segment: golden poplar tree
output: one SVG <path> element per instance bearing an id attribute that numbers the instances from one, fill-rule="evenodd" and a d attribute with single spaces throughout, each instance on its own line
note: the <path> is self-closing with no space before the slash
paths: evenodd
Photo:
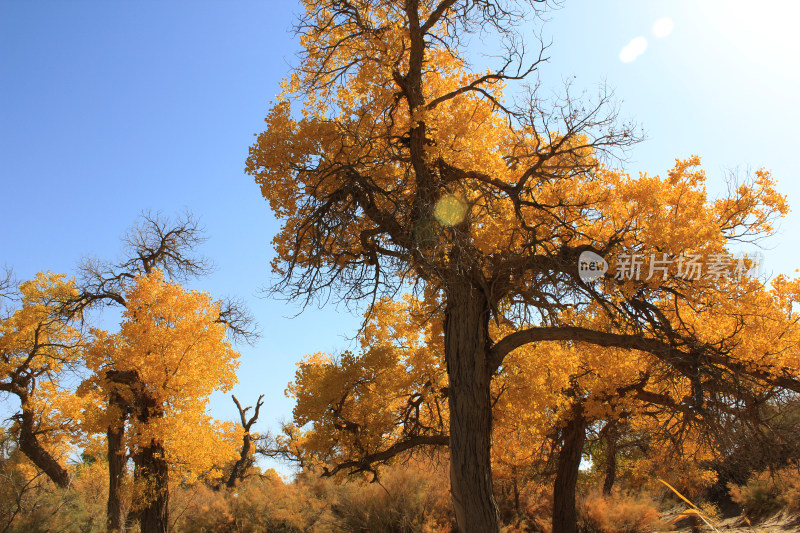
<path id="1" fill-rule="evenodd" d="M 238 356 L 226 338 L 227 326 L 219 321 L 220 304 L 204 293 L 185 289 L 181 285 L 165 282 L 160 271 L 156 270 L 149 275 L 136 277 L 125 295 L 127 303 L 118 334 L 96 333 L 97 338 L 88 351 L 87 364 L 95 375 L 83 385 L 84 390 L 92 390 L 103 399 L 89 424 L 100 430 L 108 429 L 108 440 L 118 439 L 108 452 L 133 458 L 135 502 L 142 531 L 166 531 L 168 522 L 169 483 L 178 479 L 191 483 L 202 475 L 213 481 L 223 476 L 217 467 L 237 457 L 237 445 L 241 437 L 232 423 L 222 424 L 207 414 L 209 397 L 213 391 L 229 391 L 236 382 Z"/>
<path id="2" fill-rule="evenodd" d="M 42 272 L 31 280 L 21 283 L 15 288 L 9 278 L 6 296 L 19 302 L 7 308 L 0 320 L 0 391 L 14 395 L 19 402 L 19 409 L 13 417 L 14 423 L 12 430 L 19 442 L 19 450 L 57 485 L 63 488 L 70 486 L 70 476 L 65 464 L 66 458 L 81 439 L 80 423 L 83 401 L 72 393 L 68 377 L 81 367 L 83 359 L 86 339 L 78 321 L 64 311 L 64 303 L 77 294 L 76 281 L 67 279 L 65 275 Z"/>
<path id="3" fill-rule="evenodd" d="M 404 289 L 409 283 L 437 297 L 443 308 L 443 348 L 448 378 L 449 443 L 452 495 L 460 529 L 486 533 L 499 530 L 491 473 L 492 380 L 510 352 L 532 342 L 566 341 L 645 352 L 657 358 L 671 375 L 693 380 L 696 399 L 714 389 L 723 394 L 740 377 L 800 390 L 792 364 L 762 365 L 763 353 L 742 354 L 721 335 L 734 333 L 748 313 L 730 304 L 758 289 L 719 282 L 719 277 L 686 278 L 679 261 L 647 280 L 624 275 L 625 257 L 716 257 L 728 253 L 736 242 L 770 234 L 774 220 L 788 210 L 767 172 L 761 171 L 720 199 L 708 199 L 697 157 L 679 161 L 665 176 L 631 175 L 610 167 L 608 154 L 637 140 L 634 129 L 618 123 L 604 93 L 594 104 L 565 97 L 549 104 L 533 89 L 513 102 L 503 97 L 510 84 L 533 73 L 542 62 L 540 53 L 529 58 L 516 30 L 537 2 L 490 0 L 304 0 L 298 27 L 302 52 L 250 153 L 246 166 L 283 225 L 274 242 L 277 253 L 273 266 L 284 282 L 275 287 L 306 301 L 325 297 L 332 291 L 346 301 L 366 301 Z M 496 32 L 508 50 L 498 68 L 474 73 L 469 67 L 465 42 L 481 31 Z M 579 258 L 587 251 L 607 259 L 611 266 L 606 275 L 590 282 L 578 275 Z M 552 531 L 575 532 L 574 509 L 567 509 Z M 720 320 L 727 305 L 732 319 L 721 329 L 700 326 Z M 573 319 L 586 313 L 593 317 L 591 323 Z M 491 332 L 491 322 L 512 326 Z"/>
<path id="4" fill-rule="evenodd" d="M 170 462 L 163 459 L 162 449 L 165 443 L 155 438 L 153 447 L 147 447 L 147 436 L 143 437 L 144 447 L 131 446 L 131 435 L 126 431 L 129 423 L 141 427 L 154 427 L 163 423 L 166 404 L 179 406 L 178 399 L 166 397 L 152 388 L 158 386 L 124 358 L 118 360 L 122 353 L 136 354 L 136 343 L 159 342 L 158 337 L 148 338 L 148 334 L 159 335 L 175 349 L 180 349 L 180 330 L 174 329 L 179 317 L 162 306 L 174 304 L 177 310 L 188 313 L 187 318 L 196 320 L 197 334 L 206 326 L 218 340 L 220 330 L 235 340 L 253 341 L 258 336 L 253 320 L 240 301 L 229 299 L 213 303 L 206 295 L 182 289 L 179 284 L 192 278 L 209 273 L 214 266 L 195 249 L 206 240 L 196 217 L 189 213 L 172 218 L 145 211 L 123 237 L 123 255 L 117 262 L 88 258 L 81 263 L 77 294 L 68 300 L 66 308 L 70 313 L 83 313 L 94 308 L 107 305 L 122 308 L 125 318 L 125 330 L 111 336 L 96 331 L 97 340 L 92 347 L 91 367 L 96 374 L 82 386 L 82 391 L 90 397 L 97 395 L 100 399 L 87 423 L 90 432 L 105 432 L 109 470 L 109 490 L 107 512 L 107 530 L 112 531 L 123 529 L 122 488 L 129 459 L 133 458 L 141 487 L 147 471 L 156 482 L 157 489 L 150 491 L 152 498 L 140 498 L 146 507 L 139 515 L 143 530 L 160 531 L 166 527 L 167 494 L 165 488 Z M 207 354 L 211 367 L 231 358 L 228 344 L 219 344 L 219 352 Z M 190 471 L 198 471 L 208 464 L 208 454 L 197 452 L 197 460 L 186 464 Z M 204 404 L 202 389 L 189 387 L 186 402 Z M 188 431 L 201 421 L 199 411 L 189 409 L 184 427 Z M 169 364 L 179 364 L 171 370 L 177 376 L 196 371 L 199 363 L 188 369 L 173 358 Z M 134 296 L 143 307 L 138 316 L 130 301 Z M 230 380 L 231 370 L 221 372 L 219 380 Z M 158 366 L 166 373 L 166 352 Z M 214 382 L 214 376 L 207 376 L 206 384 Z M 218 450 L 224 456 L 227 452 L 224 447 Z M 176 319 L 166 323 L 167 315 Z M 160 353 L 154 348 L 150 355 Z"/>

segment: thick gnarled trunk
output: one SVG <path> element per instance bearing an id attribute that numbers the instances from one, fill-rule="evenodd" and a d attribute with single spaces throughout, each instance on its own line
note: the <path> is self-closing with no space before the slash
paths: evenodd
<path id="1" fill-rule="evenodd" d="M 445 329 L 445 351 L 449 381 L 448 396 L 450 415 L 450 468 L 451 488 L 458 527 L 465 533 L 493 533 L 499 531 L 499 517 L 494 497 L 491 466 L 491 439 L 492 421 L 489 367 L 488 363 L 489 345 L 488 329 L 489 309 L 486 299 L 480 291 L 468 285 L 463 284 L 448 288 Z"/>
<path id="2" fill-rule="evenodd" d="M 562 445 L 558 460 L 556 478 L 554 484 L 554 495 L 552 533 L 577 533 L 577 517 L 575 505 L 576 488 L 582 454 L 585 442 L 586 428 L 586 422 L 581 407 L 576 407 L 572 409 L 571 417 L 563 431 Z"/>
<path id="3" fill-rule="evenodd" d="M 138 502 L 138 515 L 141 533 L 167 533 L 169 520 L 168 510 L 169 496 L 168 484 L 169 480 L 169 468 L 164 456 L 164 449 L 160 443 L 153 441 L 150 445 L 144 448 L 134 458 L 136 478 L 147 488 L 143 494 L 143 501 Z"/>
<path id="4" fill-rule="evenodd" d="M 134 470 L 134 484 L 137 485 L 136 516 L 140 525 L 140 533 L 166 533 L 168 528 L 169 468 L 163 443 L 153 439 L 133 454 Z M 163 406 L 149 393 L 135 370 L 109 371 L 106 374 L 108 380 L 116 385 L 125 385 L 131 392 L 132 400 L 129 404 L 123 401 L 118 392 L 114 391 L 110 398 L 111 403 L 116 405 L 126 412 L 134 413 L 138 423 L 144 426 L 153 420 L 164 417 Z M 109 438 L 113 437 L 109 432 Z M 109 510 L 111 504 L 109 499 Z"/>
<path id="5" fill-rule="evenodd" d="M 126 473 L 127 453 L 124 442 L 126 427 L 132 408 L 126 396 L 120 392 L 119 387 L 127 388 L 131 392 L 139 390 L 140 381 L 137 371 L 129 371 L 107 370 L 104 377 L 108 380 L 109 398 L 109 408 L 119 412 L 119 419 L 113 421 L 107 430 L 108 490 L 106 528 L 108 533 L 120 532 L 125 530 L 125 520 L 123 508 L 122 484 Z"/>

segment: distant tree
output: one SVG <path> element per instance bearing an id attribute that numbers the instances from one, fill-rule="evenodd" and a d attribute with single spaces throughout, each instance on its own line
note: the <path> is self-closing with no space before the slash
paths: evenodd
<path id="1" fill-rule="evenodd" d="M 119 333 L 109 335 L 98 331 L 97 339 L 89 350 L 88 364 L 95 374 L 83 387 L 94 386 L 104 398 L 104 407 L 96 413 L 97 428 L 108 427 L 110 461 L 116 460 L 112 453 L 124 458 L 126 448 L 133 460 L 135 501 L 142 532 L 165 532 L 168 528 L 169 480 L 177 477 L 189 481 L 236 456 L 236 433 L 233 424 L 220 424 L 206 414 L 210 394 L 215 390 L 228 391 L 236 383 L 237 354 L 226 339 L 226 326 L 218 321 L 220 307 L 207 294 L 186 290 L 179 285 L 165 282 L 158 270 L 148 275 L 135 278 L 125 294 L 127 303 Z M 121 440 L 118 450 L 113 448 L 112 438 Z"/>
<path id="2" fill-rule="evenodd" d="M 238 410 L 240 417 L 241 430 L 243 431 L 242 442 L 238 458 L 233 465 L 225 483 L 228 488 L 234 488 L 237 482 L 243 480 L 247 475 L 247 470 L 253 466 L 255 461 L 255 450 L 254 441 L 259 436 L 252 434 L 252 427 L 258 419 L 260 413 L 260 409 L 263 404 L 263 394 L 258 397 L 252 416 L 248 418 L 246 413 L 252 408 L 250 406 L 243 408 L 235 395 L 231 396 Z"/>
<path id="3" fill-rule="evenodd" d="M 69 300 L 67 308 L 70 313 L 83 313 L 99 306 L 118 306 L 125 312 L 132 312 L 129 301 L 131 291 L 138 290 L 137 280 L 156 276 L 173 289 L 163 291 L 181 291 L 168 283 L 182 283 L 199 276 L 209 274 L 213 268 L 212 262 L 197 252 L 197 247 L 205 241 L 203 230 L 196 218 L 190 212 L 172 219 L 157 213 L 144 212 L 123 238 L 122 258 L 116 261 L 105 261 L 94 258 L 84 259 L 79 267 L 78 294 Z M 122 495 L 121 490 L 129 455 L 126 449 L 126 425 L 133 422 L 132 418 L 157 416 L 159 396 L 153 396 L 138 373 L 138 368 L 132 368 L 122 361 L 120 367 L 115 366 L 117 354 L 109 351 L 104 357 L 97 353 L 101 342 L 94 346 L 94 370 L 101 373 L 85 384 L 84 391 L 102 392 L 105 409 L 113 414 L 104 420 L 109 464 L 108 531 L 114 531 L 123 529 Z M 235 299 L 230 298 L 217 302 L 195 303 L 214 311 L 213 321 L 235 341 L 254 342 L 258 336 L 256 324 L 243 303 Z M 140 394 L 137 398 L 138 406 L 131 405 L 130 393 L 135 390 Z M 185 301 L 192 302 L 197 296 L 184 291 Z M 136 315 L 131 315 L 127 321 L 136 321 Z M 184 301 L 182 297 L 174 296 L 176 302 Z M 126 338 L 124 342 L 134 342 L 132 338 Z M 224 351 L 215 355 L 225 357 Z M 150 406 L 142 411 L 145 404 Z"/>

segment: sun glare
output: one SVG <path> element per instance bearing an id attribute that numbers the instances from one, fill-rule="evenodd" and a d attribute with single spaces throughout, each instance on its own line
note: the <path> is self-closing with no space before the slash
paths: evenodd
<path id="1" fill-rule="evenodd" d="M 648 44 L 645 38 L 640 36 L 631 40 L 630 43 L 623 48 L 619 56 L 621 61 L 628 63 L 633 61 L 646 51 Z"/>
<path id="2" fill-rule="evenodd" d="M 657 20 L 654 24 L 652 30 L 654 36 L 658 38 L 663 38 L 671 34 L 674 28 L 674 23 L 672 19 L 668 17 L 664 17 Z"/>

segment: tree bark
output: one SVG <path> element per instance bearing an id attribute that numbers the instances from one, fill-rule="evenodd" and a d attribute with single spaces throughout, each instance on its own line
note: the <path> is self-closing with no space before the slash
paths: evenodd
<path id="1" fill-rule="evenodd" d="M 152 439 L 147 445 L 142 447 L 133 455 L 134 469 L 134 483 L 139 485 L 136 515 L 140 524 L 140 533 L 166 533 L 168 528 L 169 474 L 169 465 L 166 459 L 163 443 Z M 106 374 L 109 380 L 117 384 L 126 384 L 132 393 L 133 400 L 130 406 L 126 405 L 135 416 L 138 423 L 145 426 L 154 419 L 158 419 L 164 416 L 163 406 L 149 394 L 140 379 L 137 372 L 133 371 L 111 371 Z M 116 397 L 112 395 L 112 400 Z"/>
<path id="2" fill-rule="evenodd" d="M 140 389 L 141 384 L 137 371 L 106 370 L 105 375 L 109 392 L 108 404 L 110 409 L 119 411 L 119 419 L 112 421 L 107 430 L 107 451 L 109 487 L 108 491 L 106 525 L 107 533 L 112 533 L 125 530 L 125 519 L 122 504 L 122 485 L 126 471 L 127 453 L 124 447 L 124 440 L 126 424 L 131 413 L 132 407 L 121 392 L 120 388 L 126 389 L 135 395 Z"/>
<path id="3" fill-rule="evenodd" d="M 70 485 L 70 478 L 67 471 L 42 445 L 39 441 L 34 428 L 34 413 L 30 411 L 27 405 L 27 398 L 20 397 L 22 405 L 21 412 L 19 416 L 19 450 L 52 480 L 55 484 L 61 488 L 68 488 Z"/>
<path id="4" fill-rule="evenodd" d="M 107 446 L 109 487 L 107 505 L 107 533 L 113 533 L 124 531 L 124 516 L 122 505 L 122 484 L 125 474 L 126 453 L 123 449 L 124 427 L 124 419 L 118 427 L 109 427 L 107 431 Z"/>
<path id="5" fill-rule="evenodd" d="M 234 488 L 238 480 L 240 480 L 244 475 L 250 461 L 251 442 L 252 438 L 249 432 L 244 434 L 242 447 L 240 451 L 240 458 L 235 463 L 225 484 L 229 488 Z"/>
<path id="6" fill-rule="evenodd" d="M 445 317 L 445 352 L 449 381 L 448 399 L 450 412 L 450 468 L 451 488 L 457 523 L 461 532 L 492 533 L 499 531 L 499 516 L 493 492 L 491 464 L 491 439 L 492 419 L 490 385 L 490 374 L 488 365 L 489 343 L 488 327 L 489 307 L 485 297 L 479 290 L 463 283 L 448 288 Z"/>
<path id="7" fill-rule="evenodd" d="M 605 437 L 607 446 L 606 451 L 606 458 L 604 482 L 602 490 L 604 495 L 610 495 L 616 479 L 617 463 L 617 445 L 618 433 L 615 421 L 610 421 Z"/>
<path id="8" fill-rule="evenodd" d="M 240 414 L 241 424 L 244 431 L 242 446 L 240 452 L 240 457 L 235 463 L 227 480 L 226 485 L 229 489 L 235 487 L 237 481 L 243 479 L 247 469 L 252 463 L 251 451 L 252 445 L 251 427 L 257 420 L 259 416 L 260 408 L 263 404 L 263 394 L 258 398 L 253 416 L 248 420 L 245 414 L 251 407 L 243 408 L 235 396 L 231 396 Z"/>
<path id="9" fill-rule="evenodd" d="M 552 533 L 577 533 L 577 517 L 575 505 L 576 488 L 580 464 L 585 441 L 586 423 L 583 415 L 582 406 L 573 406 L 571 417 L 563 431 L 562 444 L 558 459 L 557 470 L 554 486 L 554 497 L 552 526 Z"/>
<path id="10" fill-rule="evenodd" d="M 169 498 L 168 484 L 169 478 L 169 468 L 164 456 L 163 446 L 159 442 L 151 441 L 150 445 L 144 448 L 134 458 L 137 477 L 147 488 L 144 494 L 144 501 L 139 502 L 140 533 L 167 533 L 169 520 L 168 508 Z"/>

